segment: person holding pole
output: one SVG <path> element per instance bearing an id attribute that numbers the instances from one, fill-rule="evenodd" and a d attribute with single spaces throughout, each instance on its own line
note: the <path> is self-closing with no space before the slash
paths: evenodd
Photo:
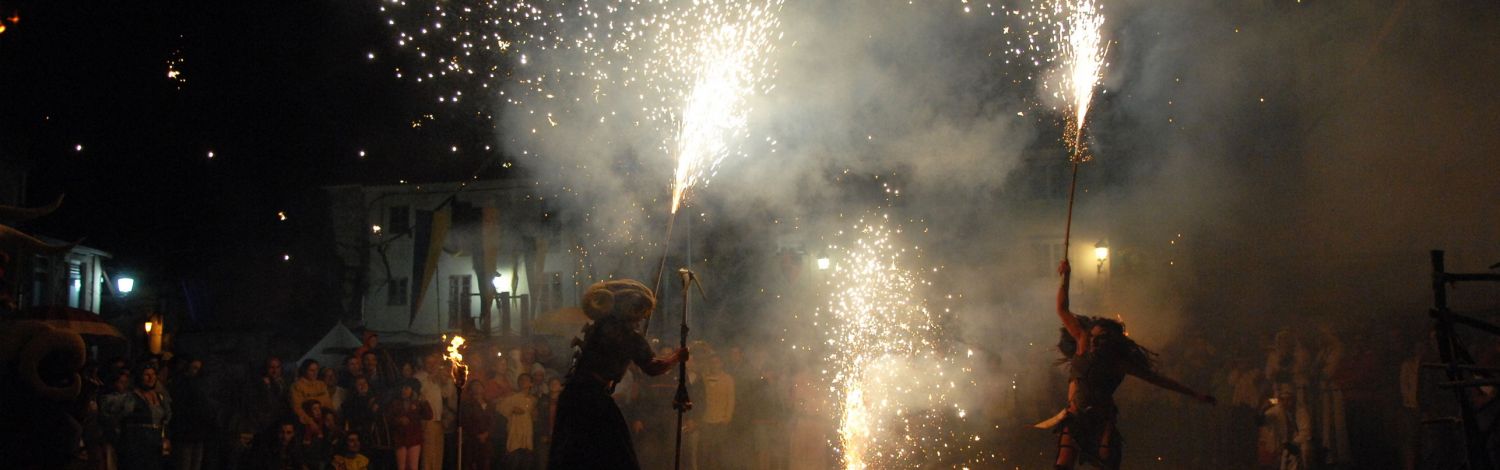
<path id="1" fill-rule="evenodd" d="M 1129 374 L 1156 386 L 1186 395 L 1206 404 L 1216 403 L 1214 397 L 1200 393 L 1156 372 L 1152 353 L 1126 336 L 1123 323 L 1109 319 L 1076 315 L 1070 311 L 1069 301 L 1070 265 L 1065 259 L 1057 269 L 1062 279 L 1057 296 L 1056 312 L 1063 324 L 1062 335 L 1058 346 L 1069 369 L 1068 406 L 1052 418 L 1037 424 L 1038 428 L 1051 429 L 1059 434 L 1058 453 L 1054 468 L 1072 470 L 1080 457 L 1107 470 L 1119 469 L 1122 458 L 1121 440 L 1117 427 L 1117 408 L 1112 394 Z"/>
<path id="2" fill-rule="evenodd" d="M 650 376 L 661 375 L 689 357 L 685 347 L 661 358 L 655 356 L 647 340 L 639 332 L 639 325 L 654 310 L 656 299 L 652 291 L 638 281 L 628 279 L 599 282 L 589 287 L 582 299 L 583 311 L 594 322 L 585 329 L 585 336 L 557 401 L 556 419 L 548 459 L 548 469 L 640 469 L 625 419 L 610 394 L 631 363 Z"/>

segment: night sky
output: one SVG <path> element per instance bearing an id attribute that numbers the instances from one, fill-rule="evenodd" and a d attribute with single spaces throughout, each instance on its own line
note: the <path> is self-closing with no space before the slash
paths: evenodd
<path id="1" fill-rule="evenodd" d="M 114 253 L 121 268 L 155 272 L 167 277 L 194 277 L 226 259 L 275 259 L 327 234 L 318 214 L 319 188 L 332 184 L 463 179 L 495 156 L 481 151 L 480 141 L 494 138 L 486 123 L 441 117 L 415 129 L 411 121 L 435 110 L 414 101 L 416 85 L 397 81 L 387 72 L 403 58 L 390 53 L 388 30 L 369 2 L 102 2 L 2 0 L 0 13 L 20 19 L 0 34 L 0 89 L 5 90 L 4 112 L 0 112 L 0 158 L 31 167 L 27 203 L 40 204 L 66 193 L 65 207 L 26 229 L 61 239 L 85 238 L 85 244 Z"/>

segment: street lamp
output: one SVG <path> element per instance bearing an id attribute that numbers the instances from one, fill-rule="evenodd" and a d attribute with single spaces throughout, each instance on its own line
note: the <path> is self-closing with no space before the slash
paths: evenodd
<path id="1" fill-rule="evenodd" d="M 122 294 L 128 294 L 132 292 L 134 287 L 135 281 L 132 277 L 121 277 L 116 279 L 116 283 L 117 291 Z"/>
<path id="2" fill-rule="evenodd" d="M 1095 256 L 1097 260 L 1097 273 L 1102 273 L 1102 269 L 1109 256 L 1109 249 L 1105 240 L 1101 240 L 1096 243 L 1094 250 Z"/>
<path id="3" fill-rule="evenodd" d="M 144 329 L 146 334 L 149 335 L 152 331 L 155 325 L 153 321 L 146 321 L 144 324 Z"/>

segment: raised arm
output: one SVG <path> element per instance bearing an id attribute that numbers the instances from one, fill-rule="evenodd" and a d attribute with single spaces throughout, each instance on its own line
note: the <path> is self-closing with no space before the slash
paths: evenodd
<path id="1" fill-rule="evenodd" d="M 1075 315 L 1070 311 L 1069 302 L 1069 291 L 1071 272 L 1070 263 L 1065 259 L 1060 263 L 1058 270 L 1061 280 L 1057 296 L 1056 312 L 1067 331 L 1079 342 L 1080 350 L 1084 345 L 1084 338 L 1085 332 Z"/>
<path id="2" fill-rule="evenodd" d="M 1185 395 L 1207 404 L 1212 404 L 1216 403 L 1216 399 L 1210 395 L 1200 393 L 1186 386 L 1151 369 L 1139 369 L 1133 370 L 1129 373 L 1155 386 Z"/>

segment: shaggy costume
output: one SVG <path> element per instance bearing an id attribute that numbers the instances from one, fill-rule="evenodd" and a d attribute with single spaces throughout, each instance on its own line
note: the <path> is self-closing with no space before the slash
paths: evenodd
<path id="1" fill-rule="evenodd" d="M 634 327 L 655 305 L 654 295 L 643 285 L 630 279 L 597 283 L 584 295 L 584 311 L 594 322 L 584 330 L 585 337 L 558 400 L 548 464 L 549 469 L 640 469 L 627 424 L 611 394 L 632 361 L 649 375 L 659 375 L 670 368 L 670 363 L 656 360 L 648 342 Z"/>
<path id="2" fill-rule="evenodd" d="M 1149 371 L 1152 367 L 1151 352 L 1124 337 L 1092 336 L 1093 343 L 1084 355 L 1076 355 L 1077 342 L 1064 328 L 1058 346 L 1065 356 L 1062 360 L 1069 368 L 1070 382 L 1077 387 L 1067 407 L 1052 418 L 1037 424 L 1037 428 L 1050 429 L 1059 434 L 1059 447 L 1072 447 L 1081 461 L 1105 466 L 1098 452 L 1102 447 L 1111 449 L 1109 456 L 1117 469 L 1121 454 L 1122 438 L 1117 428 L 1118 410 L 1112 396 L 1127 375 L 1135 371 Z M 1080 324 L 1086 332 L 1100 319 L 1078 315 Z M 1063 436 L 1073 441 L 1069 445 L 1062 442 Z"/>

